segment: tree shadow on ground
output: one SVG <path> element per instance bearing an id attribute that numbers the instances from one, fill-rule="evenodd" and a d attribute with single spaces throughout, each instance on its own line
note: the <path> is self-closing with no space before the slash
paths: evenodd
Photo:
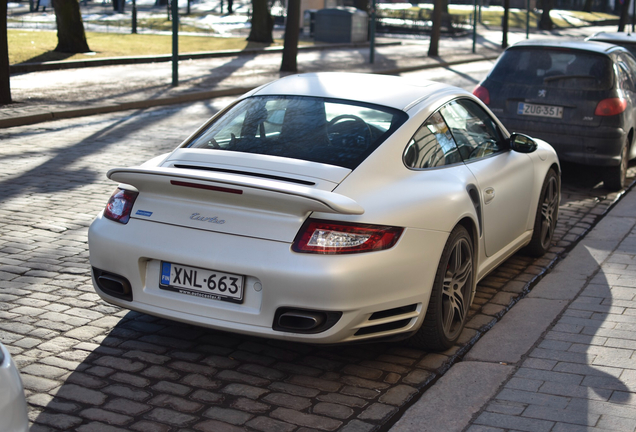
<path id="1" fill-rule="evenodd" d="M 52 50 L 38 55 L 18 64 L 34 63 L 38 63 L 56 61 L 62 61 L 67 59 L 76 55 L 75 53 L 67 53 L 59 52 Z"/>
<path id="2" fill-rule="evenodd" d="M 627 323 L 633 321 L 622 314 L 636 296 L 636 290 L 630 281 L 628 289 L 617 282 L 611 265 L 595 274 L 589 283 L 582 279 L 583 289 L 544 336 L 543 340 L 526 357 L 515 374 L 475 420 L 474 425 L 495 426 L 506 429 L 541 430 L 587 430 L 591 428 L 602 430 L 612 430 L 628 421 L 634 426 L 633 413 L 635 382 L 627 382 L 632 377 L 633 362 L 631 358 L 633 346 L 631 333 L 636 326 Z M 604 251 L 603 240 L 597 238 L 574 254 L 578 268 L 596 268 L 610 250 Z M 636 236 L 632 235 L 618 249 L 625 254 L 622 258 L 612 257 L 610 261 L 631 260 L 636 253 Z M 546 298 L 552 298 L 546 291 Z"/>
<path id="3" fill-rule="evenodd" d="M 6 156 L 1 159 L 6 162 L 13 160 L 23 160 L 26 155 L 46 157 L 45 161 L 36 165 L 17 176 L 0 181 L 0 202 L 29 193 L 45 194 L 74 189 L 95 183 L 103 173 L 87 168 L 69 168 L 84 158 L 103 151 L 110 146 L 119 143 L 124 135 L 130 131 L 152 129 L 153 124 L 161 122 L 164 118 L 160 116 L 141 115 L 146 110 L 139 110 L 108 122 L 105 127 L 76 142 L 71 142 L 67 145 L 51 148 L 44 148 L 40 153 L 28 152 L 13 156 Z M 26 131 L 25 136 L 32 140 L 37 140 L 38 135 L 51 132 L 48 130 L 37 129 L 36 131 Z M 163 151 L 172 150 L 180 141 L 176 139 Z M 43 178 L 49 178 L 49 181 L 42 181 Z M 121 164 L 131 163 L 125 160 Z M 162 149 L 157 149 L 159 155 Z M 187 136 L 185 130 L 182 135 Z"/>

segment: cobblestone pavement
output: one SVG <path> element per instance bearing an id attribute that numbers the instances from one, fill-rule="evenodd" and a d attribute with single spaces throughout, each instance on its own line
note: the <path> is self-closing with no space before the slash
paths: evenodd
<path id="1" fill-rule="evenodd" d="M 0 156 L 5 163 L 0 178 L 0 337 L 21 370 L 34 431 L 74 430 L 83 431 L 265 431 L 378 431 L 395 421 L 402 410 L 476 341 L 565 251 L 601 217 L 618 195 L 596 187 L 597 178 L 566 167 L 560 216 L 555 247 L 541 260 L 515 255 L 479 284 L 470 319 L 458 345 L 444 353 L 430 354 L 397 342 L 325 347 L 246 337 L 190 326 L 113 307 L 100 300 L 91 286 L 86 235 L 93 216 L 102 209 L 115 184 L 104 177 L 110 167 L 136 164 L 171 149 L 228 100 L 223 98 L 212 102 L 59 121 L 4 130 Z"/>

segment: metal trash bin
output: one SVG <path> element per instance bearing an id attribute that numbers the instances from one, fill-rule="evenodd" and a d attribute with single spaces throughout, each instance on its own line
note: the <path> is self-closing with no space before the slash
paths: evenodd
<path id="1" fill-rule="evenodd" d="M 364 42 L 368 40 L 368 14 L 361 10 L 351 7 L 340 7 L 336 8 L 318 10 L 315 15 L 314 37 L 315 41 L 335 43 L 345 43 Z"/>

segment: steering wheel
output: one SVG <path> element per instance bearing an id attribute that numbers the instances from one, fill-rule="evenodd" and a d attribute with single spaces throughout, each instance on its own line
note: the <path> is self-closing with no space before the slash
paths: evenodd
<path id="1" fill-rule="evenodd" d="M 357 116 L 349 114 L 344 114 L 335 117 L 327 123 L 327 136 L 330 143 L 332 146 L 334 144 L 333 139 L 335 134 L 340 135 L 340 133 L 332 130 L 337 123 L 344 121 L 351 121 L 355 123 L 355 127 L 350 130 L 360 129 L 362 131 L 358 138 L 356 145 L 361 146 L 366 149 L 371 144 L 372 136 L 372 132 L 370 127 L 364 120 Z M 363 142 L 360 142 L 360 138 L 362 138 Z"/>

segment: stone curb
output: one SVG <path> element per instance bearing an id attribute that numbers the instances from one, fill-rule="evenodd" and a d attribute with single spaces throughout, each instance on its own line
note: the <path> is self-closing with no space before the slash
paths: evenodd
<path id="1" fill-rule="evenodd" d="M 225 89 L 187 93 L 177 96 L 101 105 L 86 108 L 66 109 L 10 118 L 0 119 L 0 129 L 29 125 L 55 120 L 73 118 L 102 114 L 135 109 L 140 109 L 199 101 L 221 97 L 242 95 L 256 87 L 235 87 Z M 440 62 L 373 72 L 377 74 L 394 75 L 401 73 L 456 65 L 485 60 L 493 60 L 498 58 L 498 54 L 489 56 L 476 55 L 458 60 L 445 61 L 440 58 L 433 58 Z"/>

